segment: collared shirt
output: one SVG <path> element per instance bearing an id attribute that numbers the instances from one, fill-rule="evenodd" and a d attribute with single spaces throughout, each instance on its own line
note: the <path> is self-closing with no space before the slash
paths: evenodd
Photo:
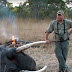
<path id="1" fill-rule="evenodd" d="M 47 32 L 51 33 L 52 32 L 54 31 L 55 35 L 55 39 L 56 41 L 60 41 L 60 37 L 61 35 L 64 39 L 65 41 L 69 36 L 68 31 L 71 27 L 72 29 L 72 21 L 70 20 L 65 19 L 65 28 L 64 27 L 64 21 L 63 23 L 59 23 L 57 20 L 53 20 L 49 25 L 46 31 Z M 64 29 L 65 29 L 65 33 L 64 34 Z M 58 22 L 58 23 L 57 24 L 57 22 Z M 58 30 L 57 31 L 57 29 L 58 29 Z M 59 35 L 60 35 L 60 36 L 59 37 Z"/>

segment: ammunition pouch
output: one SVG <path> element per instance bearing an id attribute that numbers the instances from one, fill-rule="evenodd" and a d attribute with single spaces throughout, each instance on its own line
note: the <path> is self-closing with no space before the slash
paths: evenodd
<path id="1" fill-rule="evenodd" d="M 65 40 L 61 37 L 59 37 L 60 42 L 61 41 L 63 41 Z"/>
<path id="2" fill-rule="evenodd" d="M 65 42 L 63 41 L 69 40 L 68 32 L 66 35 L 68 36 L 65 38 L 64 34 L 62 34 L 54 33 L 57 35 L 60 42 Z M 56 39 L 56 36 L 55 37 Z"/>

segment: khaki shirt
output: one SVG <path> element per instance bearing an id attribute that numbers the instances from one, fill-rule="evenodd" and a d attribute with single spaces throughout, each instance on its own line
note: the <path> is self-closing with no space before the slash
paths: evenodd
<path id="1" fill-rule="evenodd" d="M 65 34 L 64 31 L 64 23 L 63 25 L 64 21 L 61 25 L 59 22 L 57 27 L 57 20 L 53 20 L 48 27 L 46 31 L 47 32 L 51 33 L 52 32 L 54 31 L 55 35 L 55 39 L 56 41 L 60 41 L 60 36 L 62 36 L 64 40 L 68 39 L 69 36 L 68 31 L 71 27 L 72 29 L 72 21 L 65 19 Z M 57 31 L 57 29 L 58 29 L 58 30 Z M 57 34 L 56 35 L 56 33 L 57 33 Z"/>

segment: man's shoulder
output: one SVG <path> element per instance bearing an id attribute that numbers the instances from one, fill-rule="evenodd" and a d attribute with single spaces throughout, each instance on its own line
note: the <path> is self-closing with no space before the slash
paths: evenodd
<path id="1" fill-rule="evenodd" d="M 69 23 L 67 22 L 72 22 L 71 20 L 65 19 L 64 18 L 65 22 Z"/>
<path id="2" fill-rule="evenodd" d="M 53 20 L 53 22 L 57 22 L 57 20 Z"/>
<path id="3" fill-rule="evenodd" d="M 54 20 L 50 23 L 53 24 L 57 23 L 57 20 Z"/>

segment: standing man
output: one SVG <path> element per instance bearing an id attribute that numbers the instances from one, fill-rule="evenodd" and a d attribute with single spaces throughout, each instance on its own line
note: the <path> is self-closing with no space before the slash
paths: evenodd
<path id="1" fill-rule="evenodd" d="M 69 72 L 67 67 L 66 64 L 67 57 L 69 49 L 69 41 L 68 43 L 69 38 L 69 34 L 71 34 L 72 33 L 72 29 L 70 32 L 67 31 L 71 28 L 72 28 L 72 21 L 64 19 L 64 12 L 60 10 L 57 12 L 57 19 L 52 21 L 47 29 L 45 33 L 45 40 L 47 44 L 49 43 L 49 39 L 48 38 L 49 34 L 53 32 L 54 30 L 55 36 L 55 53 L 59 63 L 59 72 Z"/>

